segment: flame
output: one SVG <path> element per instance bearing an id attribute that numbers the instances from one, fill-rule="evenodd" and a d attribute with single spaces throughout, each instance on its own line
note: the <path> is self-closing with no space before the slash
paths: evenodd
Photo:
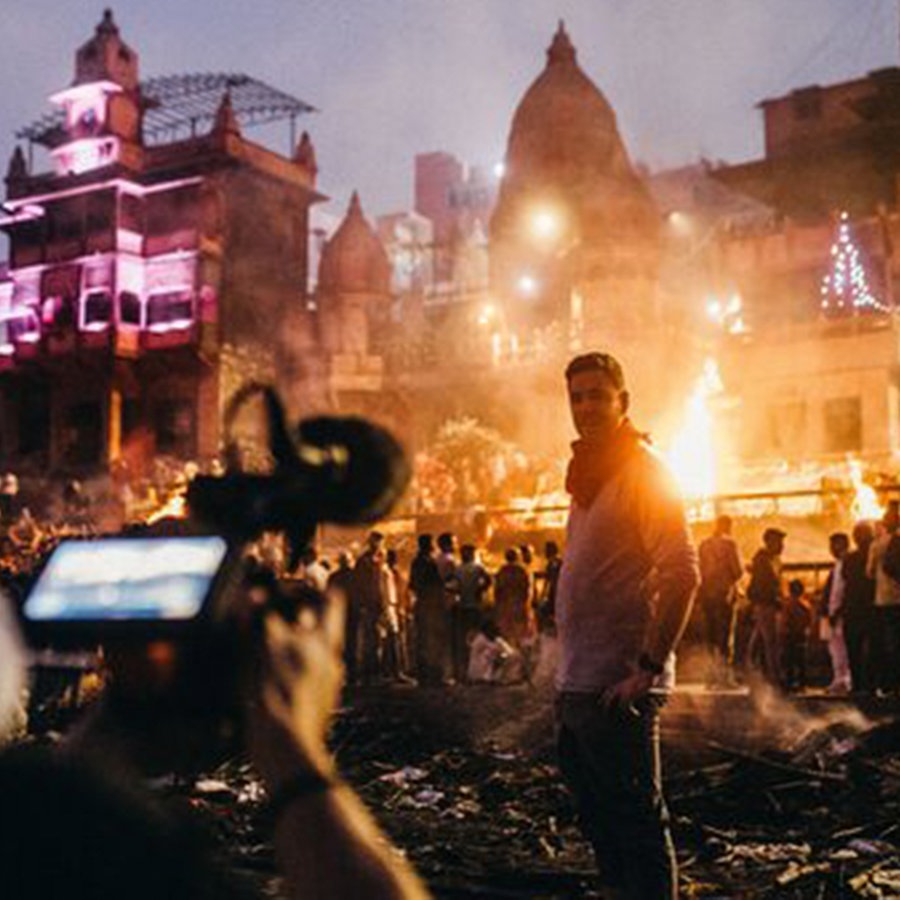
<path id="1" fill-rule="evenodd" d="M 854 521 L 865 520 L 879 520 L 883 516 L 884 510 L 874 489 L 863 481 L 861 462 L 856 459 L 849 459 L 848 464 L 851 483 L 854 490 L 854 496 L 851 509 Z"/>
<path id="2" fill-rule="evenodd" d="M 146 524 L 151 525 L 164 519 L 169 518 L 184 518 L 187 516 L 186 499 L 183 494 L 177 494 L 170 497 L 168 501 L 149 515 L 146 520 Z"/>
<path id="3" fill-rule="evenodd" d="M 664 454 L 675 479 L 685 497 L 691 499 L 707 498 L 715 494 L 717 469 L 714 442 L 714 421 L 709 402 L 710 398 L 722 392 L 723 386 L 717 363 L 714 359 L 708 357 L 685 405 L 683 421 Z"/>

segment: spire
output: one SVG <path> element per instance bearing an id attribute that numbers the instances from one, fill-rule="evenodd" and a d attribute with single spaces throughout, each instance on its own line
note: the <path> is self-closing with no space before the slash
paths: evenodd
<path id="1" fill-rule="evenodd" d="M 305 169 L 309 174 L 312 181 L 314 184 L 318 170 L 315 148 L 307 131 L 303 131 L 294 153 L 293 162 L 298 166 Z"/>
<path id="2" fill-rule="evenodd" d="M 10 183 L 20 181 L 27 177 L 27 166 L 24 154 L 20 146 L 16 145 L 10 159 L 5 182 Z"/>
<path id="3" fill-rule="evenodd" d="M 564 21 L 560 18 L 557 30 L 547 51 L 547 55 L 548 65 L 561 64 L 574 64 L 576 61 L 576 51 L 572 43 L 566 30 Z"/>
<path id="4" fill-rule="evenodd" d="M 119 30 L 114 20 L 111 8 L 106 8 L 100 23 L 96 26 L 96 34 L 99 36 L 118 35 Z"/>
<path id="5" fill-rule="evenodd" d="M 390 276 L 390 264 L 385 250 L 374 229 L 364 216 L 358 192 L 354 191 L 349 202 L 346 215 L 331 238 L 326 242 L 320 258 L 318 284 L 321 291 L 331 295 L 368 293 L 383 294 L 389 292 Z"/>
<path id="6" fill-rule="evenodd" d="M 74 85 L 87 84 L 97 81 L 108 80 L 120 85 L 127 90 L 136 90 L 138 83 L 138 55 L 122 41 L 118 26 L 115 21 L 111 9 L 106 8 L 94 34 L 76 53 Z"/>
<path id="7" fill-rule="evenodd" d="M 226 89 L 216 113 L 212 133 L 218 136 L 225 136 L 229 134 L 240 135 L 240 127 L 235 114 L 232 103 L 230 89 Z"/>

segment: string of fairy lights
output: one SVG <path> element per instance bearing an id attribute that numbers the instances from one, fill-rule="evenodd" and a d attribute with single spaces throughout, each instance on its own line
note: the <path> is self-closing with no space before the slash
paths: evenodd
<path id="1" fill-rule="evenodd" d="M 864 265 L 853 235 L 848 214 L 843 211 L 837 225 L 835 238 L 831 246 L 831 269 L 824 275 L 821 286 L 821 307 L 823 312 L 833 314 L 853 314 L 865 312 L 886 312 L 890 309 L 876 297 L 869 285 Z"/>

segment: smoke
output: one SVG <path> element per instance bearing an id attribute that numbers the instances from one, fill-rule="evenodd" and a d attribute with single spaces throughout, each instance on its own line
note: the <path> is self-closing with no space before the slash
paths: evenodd
<path id="1" fill-rule="evenodd" d="M 842 726 L 840 730 L 847 737 L 861 734 L 871 729 L 874 723 L 857 708 L 848 704 L 829 702 L 829 706 L 821 711 L 812 711 L 793 702 L 767 683 L 755 680 L 751 685 L 750 696 L 755 714 L 755 723 L 759 730 L 770 735 L 780 749 L 792 753 L 800 751 L 816 733 L 833 732 L 837 726 Z"/>

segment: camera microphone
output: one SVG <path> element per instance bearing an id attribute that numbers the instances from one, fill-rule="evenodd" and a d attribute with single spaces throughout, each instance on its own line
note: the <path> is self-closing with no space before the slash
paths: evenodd
<path id="1" fill-rule="evenodd" d="M 253 394 L 262 393 L 265 402 L 274 470 L 266 475 L 229 471 L 222 477 L 196 476 L 188 490 L 187 499 L 192 515 L 206 525 L 235 540 L 251 540 L 265 531 L 284 531 L 293 536 L 314 528 L 319 523 L 353 524 L 374 522 L 386 515 L 401 496 L 412 475 L 402 447 L 388 431 L 361 418 L 322 416 L 300 421 L 293 437 L 286 426 L 280 400 L 271 388 L 256 384 L 247 386 L 233 402 L 226 421 L 234 420 L 234 410 Z"/>

